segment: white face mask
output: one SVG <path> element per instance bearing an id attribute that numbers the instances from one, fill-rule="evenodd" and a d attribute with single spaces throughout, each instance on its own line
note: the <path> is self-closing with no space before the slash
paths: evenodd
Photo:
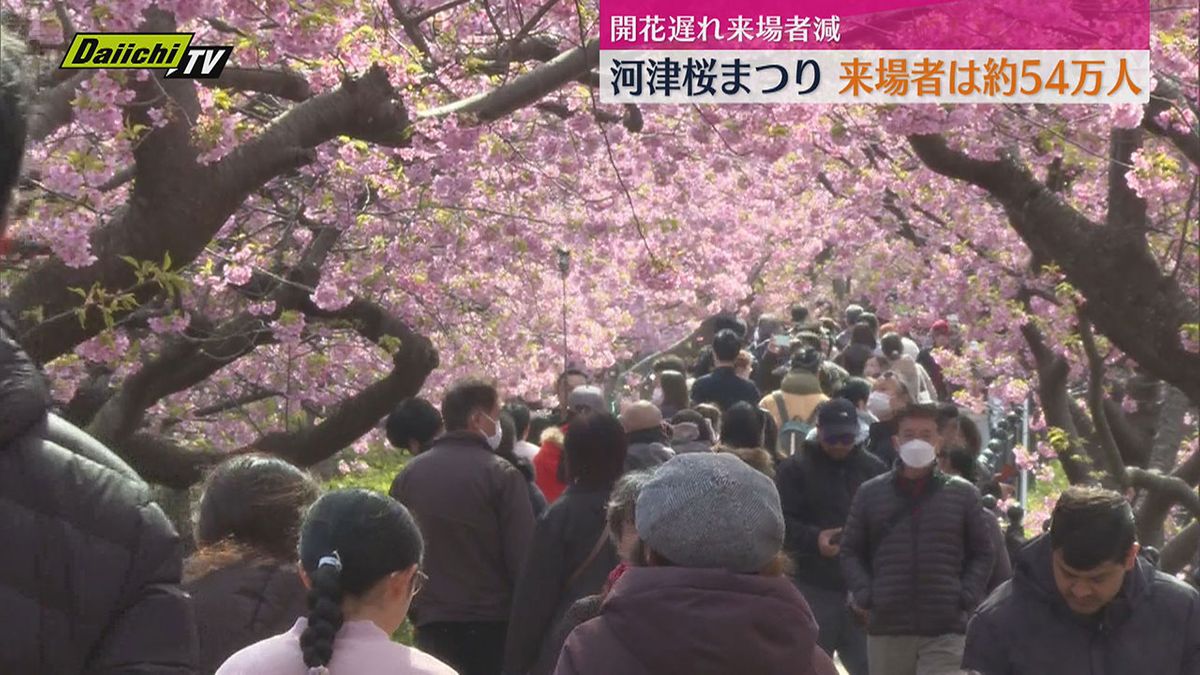
<path id="1" fill-rule="evenodd" d="M 877 417 L 881 417 L 887 415 L 891 409 L 891 397 L 886 393 L 875 391 L 870 394 L 867 403 L 868 411 Z"/>
<path id="2" fill-rule="evenodd" d="M 494 420 L 489 415 L 485 414 L 483 415 L 494 424 L 495 432 L 491 435 L 486 437 L 486 440 L 489 446 L 493 451 L 497 450 L 502 440 L 502 428 L 498 420 Z"/>
<path id="3" fill-rule="evenodd" d="M 663 391 L 659 388 L 655 388 L 652 394 L 651 401 L 655 406 L 661 407 L 663 400 Z"/>
<path id="4" fill-rule="evenodd" d="M 903 463 L 912 468 L 925 468 L 929 466 L 934 462 L 936 455 L 935 447 L 927 442 L 920 439 L 913 439 L 900 446 L 898 453 Z"/>

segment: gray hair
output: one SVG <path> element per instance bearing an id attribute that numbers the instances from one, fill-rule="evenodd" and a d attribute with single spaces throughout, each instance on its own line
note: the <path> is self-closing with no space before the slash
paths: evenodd
<path id="1" fill-rule="evenodd" d="M 610 537 L 615 540 L 619 539 L 626 525 L 635 522 L 635 509 L 637 500 L 643 488 L 655 474 L 651 469 L 626 473 L 618 479 L 613 488 L 607 506 L 607 525 Z"/>

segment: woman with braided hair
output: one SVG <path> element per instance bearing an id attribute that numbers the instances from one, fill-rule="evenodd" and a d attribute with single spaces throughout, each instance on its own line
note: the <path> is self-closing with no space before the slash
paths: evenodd
<path id="1" fill-rule="evenodd" d="M 238 651 L 217 671 L 218 675 L 341 675 L 456 675 L 453 669 L 424 652 L 392 642 L 389 637 L 403 624 L 413 596 L 419 591 L 425 575 L 420 571 L 423 543 L 419 529 L 407 509 L 397 501 L 366 490 L 351 489 L 328 492 L 310 508 L 301 529 L 299 546 L 301 577 L 309 591 L 307 616 L 299 618 L 291 630 Z"/>

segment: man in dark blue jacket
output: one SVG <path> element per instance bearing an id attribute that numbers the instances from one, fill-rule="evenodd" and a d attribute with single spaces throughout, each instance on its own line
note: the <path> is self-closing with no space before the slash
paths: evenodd
<path id="1" fill-rule="evenodd" d="M 846 399 L 834 399 L 823 404 L 817 411 L 817 440 L 804 443 L 800 451 L 780 463 L 776 479 L 786 525 L 785 547 L 795 560 L 795 582 L 812 609 L 819 626 L 818 644 L 829 654 L 837 654 L 850 675 L 868 675 L 867 635 L 850 614 L 846 599 L 846 585 L 838 561 L 841 530 L 847 519 L 853 497 L 861 484 L 887 471 L 887 466 L 854 442 L 858 432 L 858 415 L 855 405 Z"/>
<path id="2" fill-rule="evenodd" d="M 691 398 L 693 405 L 708 403 L 716 404 L 723 412 L 739 401 L 745 401 L 756 407 L 761 397 L 757 387 L 751 381 L 737 376 L 734 367 L 734 362 L 742 348 L 741 338 L 732 330 L 724 329 L 716 334 L 712 346 L 716 367 L 711 373 L 697 379 L 692 385 Z"/>
<path id="3" fill-rule="evenodd" d="M 1200 596 L 1195 589 L 1155 569 L 1151 563 L 1138 555 L 1133 514 L 1128 502 L 1117 492 L 1074 486 L 1063 494 L 1053 512 L 1050 533 L 1031 541 L 1018 556 L 1015 577 L 998 588 L 980 607 L 969 624 L 963 667 L 987 675 L 1122 675 L 1128 673 L 1152 673 L 1156 675 L 1195 675 L 1200 672 Z"/>

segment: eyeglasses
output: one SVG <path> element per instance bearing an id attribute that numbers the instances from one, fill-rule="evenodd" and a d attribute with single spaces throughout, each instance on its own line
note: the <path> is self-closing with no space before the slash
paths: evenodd
<path id="1" fill-rule="evenodd" d="M 422 570 L 418 569 L 415 574 L 412 581 L 412 592 L 413 596 L 417 595 L 424 587 L 428 581 L 428 576 Z"/>

